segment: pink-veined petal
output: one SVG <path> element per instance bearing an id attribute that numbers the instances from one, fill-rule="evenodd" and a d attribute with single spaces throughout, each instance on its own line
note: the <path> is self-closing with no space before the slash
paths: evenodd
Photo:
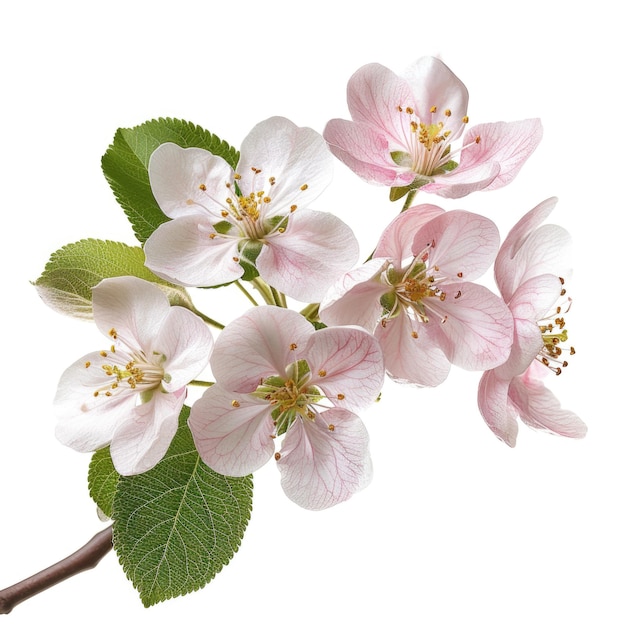
<path id="1" fill-rule="evenodd" d="M 422 204 L 410 208 L 396 216 L 383 232 L 373 255 L 374 258 L 383 257 L 389 258 L 395 267 L 401 267 L 403 260 L 413 256 L 413 242 L 415 234 L 421 227 L 434 218 L 444 213 L 443 209 L 437 206 L 429 204 Z"/>
<path id="2" fill-rule="evenodd" d="M 109 444 L 116 429 L 134 408 L 137 398 L 130 388 L 120 388 L 115 395 L 109 396 L 105 395 L 105 389 L 109 389 L 112 382 L 111 377 L 106 375 L 102 365 L 119 365 L 122 369 L 130 359 L 129 355 L 118 351 L 105 357 L 98 351 L 86 355 L 67 368 L 61 377 L 54 401 L 54 407 L 58 420 L 56 431 L 57 438 L 64 444 L 80 452 L 94 451 Z"/>
<path id="3" fill-rule="evenodd" d="M 583 438 L 587 432 L 587 428 L 584 422 L 573 412 L 563 409 L 559 401 L 550 390 L 546 388 L 542 382 L 534 377 L 531 367 L 524 376 L 515 378 L 512 382 L 509 391 L 509 397 L 519 412 L 520 418 L 529 426 L 536 429 L 545 430 L 557 435 L 573 438 Z"/>
<path id="4" fill-rule="evenodd" d="M 385 366 L 389 375 L 397 382 L 432 387 L 439 385 L 447 378 L 450 370 L 450 363 L 442 351 L 423 330 L 423 325 L 403 313 L 389 320 L 385 325 L 379 324 L 374 333 L 381 345 L 385 359 Z"/>
<path id="5" fill-rule="evenodd" d="M 260 380 L 269 376 L 284 375 L 286 367 L 295 361 L 294 345 L 304 347 L 309 335 L 315 332 L 313 326 L 301 315 L 295 311 L 271 306 L 259 306 L 251 309 L 225 327 L 217 338 L 210 362 L 212 371 L 218 383 L 227 390 L 250 393 L 258 387 Z"/>
<path id="6" fill-rule="evenodd" d="M 298 126 L 286 118 L 276 116 L 258 123 L 250 132 L 242 142 L 240 160 L 236 169 L 241 178 L 238 183 L 244 193 L 256 192 L 261 186 L 256 179 L 260 176 L 262 181 L 267 181 L 271 177 L 274 181 L 269 192 L 273 205 L 283 205 L 287 207 L 293 204 L 304 206 L 316 198 L 328 185 L 332 179 L 333 159 L 321 135 L 312 129 Z M 256 174 L 254 169 L 263 171 Z"/>
<path id="7" fill-rule="evenodd" d="M 157 337 L 154 342 L 154 347 L 166 357 L 162 365 L 167 376 L 162 384 L 164 389 L 169 392 L 175 391 L 184 386 L 201 373 L 208 363 L 213 344 L 211 332 L 205 322 L 189 310 L 178 306 L 173 306 L 164 320 Z"/>
<path id="8" fill-rule="evenodd" d="M 148 168 L 151 190 L 162 211 L 170 218 L 177 218 L 190 215 L 206 213 L 207 219 L 210 215 L 219 216 L 219 203 L 227 198 L 225 183 L 231 181 L 233 174 L 232 168 L 221 158 L 201 148 L 183 148 L 173 143 L 163 143 L 151 155 Z M 218 194 L 223 194 L 225 198 L 220 198 Z"/>
<path id="9" fill-rule="evenodd" d="M 111 339 L 117 338 L 133 351 L 151 350 L 152 342 L 164 318 L 168 315 L 170 307 L 167 297 L 156 285 L 133 276 L 122 276 L 103 280 L 92 289 L 94 320 L 100 331 Z M 116 333 L 110 333 L 112 328 Z"/>
<path id="10" fill-rule="evenodd" d="M 245 476 L 258 469 L 270 459 L 274 451 L 274 441 L 272 437 L 274 427 L 271 416 L 271 406 L 265 401 L 246 394 L 240 394 L 229 391 L 217 384 L 211 387 L 193 404 L 188 422 L 198 452 L 205 463 L 214 470 L 227 476 Z"/>
<path id="11" fill-rule="evenodd" d="M 337 217 L 329 213 L 304 209 L 299 209 L 290 217 L 286 230 L 282 233 L 276 232 L 267 238 L 267 242 L 256 260 L 256 266 L 261 276 L 272 286 L 289 296 L 301 301 L 315 302 L 321 300 L 327 291 L 329 283 L 339 278 L 357 262 L 359 252 L 358 243 L 351 229 Z"/>
<path id="12" fill-rule="evenodd" d="M 480 412 L 488 426 L 497 437 L 511 447 L 515 447 L 519 427 L 516 413 L 509 405 L 508 394 L 510 380 L 501 378 L 491 369 L 483 373 L 478 387 L 478 404 Z"/>
<path id="13" fill-rule="evenodd" d="M 413 244 L 413 254 L 418 256 L 427 250 L 430 268 L 437 267 L 439 272 L 450 280 L 468 281 L 480 277 L 492 264 L 498 252 L 499 240 L 499 233 L 495 224 L 485 217 L 465 211 L 456 210 L 443 213 L 430 220 L 415 233 Z"/>
<path id="14" fill-rule="evenodd" d="M 512 229 L 503 243 L 494 265 L 495 276 L 498 287 L 506 301 L 510 300 L 513 294 L 523 282 L 542 274 L 552 274 L 566 279 L 571 273 L 571 235 L 563 228 L 553 224 L 540 225 L 556 205 L 556 198 L 550 198 L 537 206 L 523 217 Z"/>
<path id="15" fill-rule="evenodd" d="M 451 130 L 453 139 L 461 135 L 465 126 L 464 119 L 467 113 L 469 96 L 468 91 L 463 82 L 452 72 L 448 66 L 439 59 L 435 57 L 426 56 L 419 59 L 408 67 L 404 76 L 414 95 L 414 104 L 419 114 L 422 123 L 435 124 L 443 123 L 447 130 Z"/>
<path id="16" fill-rule="evenodd" d="M 380 64 L 373 63 L 364 66 L 355 72 L 348 82 L 347 93 L 348 106 L 352 117 L 356 122 L 360 122 L 368 125 L 395 143 L 396 147 L 407 146 L 407 140 L 406 135 L 409 125 L 402 113 L 398 111 L 398 107 L 415 107 L 415 99 L 408 82 Z"/>
<path id="17" fill-rule="evenodd" d="M 210 237 L 216 232 L 209 222 L 196 216 L 185 216 L 162 224 L 153 232 L 145 243 L 146 266 L 159 276 L 177 284 L 185 286 L 216 286 L 237 280 L 244 272 L 238 261 L 238 238 Z"/>
<path id="18" fill-rule="evenodd" d="M 471 167 L 467 167 L 460 171 L 458 167 L 451 172 L 436 176 L 433 182 L 423 186 L 419 189 L 424 192 L 433 193 L 445 198 L 456 199 L 464 197 L 473 192 L 487 189 L 492 182 L 496 180 L 500 172 L 500 165 L 495 162 L 486 162 L 484 163 L 478 163 Z"/>
<path id="19" fill-rule="evenodd" d="M 310 384 L 321 388 L 328 399 L 335 405 L 352 411 L 364 408 L 375 401 L 382 387 L 384 379 L 383 353 L 376 339 L 369 333 L 356 327 L 330 327 L 318 331 L 310 336 L 302 354 L 311 369 L 311 377 Z"/>
<path id="20" fill-rule="evenodd" d="M 511 313 L 503 300 L 483 286 L 472 283 L 459 283 L 452 285 L 452 290 L 443 301 L 436 297 L 426 299 L 425 303 L 434 313 L 425 329 L 437 342 L 451 363 L 468 370 L 484 370 L 491 369 L 505 362 L 509 356 L 513 340 L 514 323 Z"/>
<path id="21" fill-rule="evenodd" d="M 542 137 L 542 126 L 539 119 L 528 119 L 514 122 L 499 122 L 482 124 L 468 130 L 466 134 L 470 141 L 462 151 L 459 166 L 452 174 L 459 174 L 481 163 L 499 163 L 499 174 L 484 190 L 493 190 L 503 187 L 511 182 L 538 145 Z M 476 142 L 475 137 L 480 137 L 480 141 Z"/>
<path id="22" fill-rule="evenodd" d="M 366 485 L 371 475 L 371 463 L 369 455 L 369 437 L 364 425 L 358 416 L 343 409 L 334 408 L 317 415 L 314 421 L 297 419 L 286 434 L 277 464 L 281 474 L 281 484 L 286 495 L 297 504 L 306 509 L 317 510 L 325 509 L 346 500 Z"/>
<path id="23" fill-rule="evenodd" d="M 111 458 L 118 473 L 122 475 L 134 475 L 145 472 L 153 468 L 165 455 L 178 428 L 178 419 L 185 397 L 184 389 L 177 393 L 166 393 L 156 390 L 151 400 L 136 407 L 130 415 L 119 425 L 114 434 L 110 445 Z"/>
<path id="24" fill-rule="evenodd" d="M 380 297 L 391 290 L 389 286 L 376 279 L 388 264 L 387 259 L 379 258 L 369 261 L 347 273 L 338 281 L 333 284 L 320 304 L 319 314 L 322 322 L 329 326 L 336 325 L 358 325 L 373 333 L 380 318 L 382 307 L 380 303 Z"/>

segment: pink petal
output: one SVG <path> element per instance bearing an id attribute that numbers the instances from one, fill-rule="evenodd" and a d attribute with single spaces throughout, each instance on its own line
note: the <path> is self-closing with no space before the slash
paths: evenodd
<path id="1" fill-rule="evenodd" d="M 173 306 L 163 321 L 158 335 L 154 341 L 155 348 L 166 357 L 163 366 L 167 377 L 162 384 L 164 389 L 170 393 L 183 387 L 202 372 L 208 363 L 213 344 L 211 332 L 206 324 L 196 315 L 187 309 L 177 306 Z"/>
<path id="2" fill-rule="evenodd" d="M 124 420 L 116 430 L 111 441 L 110 453 L 116 471 L 122 475 L 133 475 L 145 472 L 153 468 L 164 456 L 178 428 L 178 418 L 185 398 L 184 389 L 178 394 L 169 393 L 165 394 L 157 390 L 150 401 L 136 407 L 128 419 Z"/>
<path id="3" fill-rule="evenodd" d="M 333 166 L 333 159 L 321 135 L 310 128 L 299 127 L 284 117 L 272 117 L 257 124 L 242 142 L 240 151 L 241 156 L 236 170 L 242 178 L 237 182 L 244 193 L 249 193 L 264 187 L 271 176 L 274 180 L 270 192 L 273 205 L 289 206 L 294 203 L 301 207 L 315 199 L 329 184 L 332 178 Z M 258 174 L 254 173 L 253 168 L 263 170 Z M 300 189 L 306 184 L 306 190 Z"/>
<path id="4" fill-rule="evenodd" d="M 400 267 L 403 260 L 413 256 L 413 241 L 415 234 L 421 227 L 434 218 L 444 213 L 444 210 L 437 206 L 429 204 L 422 204 L 410 208 L 396 216 L 383 232 L 374 253 L 374 258 L 381 257 L 389 258 L 395 267 Z"/>
<path id="5" fill-rule="evenodd" d="M 509 406 L 508 395 L 510 380 L 501 378 L 492 370 L 484 373 L 481 378 L 478 391 L 478 405 L 482 416 L 489 427 L 497 437 L 511 447 L 515 447 L 518 428 L 516 412 Z"/>
<path id="6" fill-rule="evenodd" d="M 314 421 L 298 419 L 286 433 L 278 462 L 283 490 L 292 501 L 306 509 L 319 510 L 327 508 L 346 500 L 366 485 L 370 478 L 371 464 L 368 447 L 369 438 L 365 427 L 358 416 L 340 408 L 334 408 L 317 415 Z"/>
<path id="7" fill-rule="evenodd" d="M 353 327 L 333 327 L 320 330 L 311 335 L 302 354 L 311 369 L 311 377 L 310 384 L 319 387 L 334 405 L 350 410 L 358 410 L 367 406 L 374 402 L 379 394 L 384 380 L 383 354 L 378 342 L 369 332 Z"/>
<path id="8" fill-rule="evenodd" d="M 208 221 L 193 215 L 178 218 L 160 225 L 145 242 L 146 266 L 159 276 L 174 283 L 185 286 L 215 286 L 228 283 L 238 279 L 244 272 L 238 261 L 238 238 L 210 237 L 215 230 Z"/>
<path id="9" fill-rule="evenodd" d="M 286 230 L 281 233 L 277 231 L 269 237 L 256 261 L 257 268 L 261 276 L 272 286 L 289 296 L 301 301 L 314 302 L 321 300 L 325 294 L 329 284 L 338 279 L 357 262 L 359 252 L 358 243 L 351 229 L 337 217 L 329 213 L 304 209 L 299 209 L 290 216 Z"/>
<path id="10" fill-rule="evenodd" d="M 285 374 L 286 367 L 298 358 L 298 347 L 303 348 L 306 344 L 309 335 L 315 332 L 313 326 L 301 315 L 295 311 L 271 306 L 260 306 L 251 309 L 229 324 L 218 336 L 210 362 L 212 371 L 218 383 L 226 389 L 243 393 L 249 393 L 256 390 L 261 379 L 271 376 Z"/>
<path id="11" fill-rule="evenodd" d="M 204 462 L 215 471 L 228 476 L 245 476 L 257 470 L 270 459 L 274 451 L 274 441 L 272 437 L 274 427 L 270 413 L 271 408 L 266 401 L 246 394 L 239 394 L 228 391 L 218 385 L 213 385 L 193 404 L 188 422 L 197 449 Z"/>
<path id="12" fill-rule="evenodd" d="M 433 182 L 425 185 L 420 188 L 421 191 L 433 193 L 446 198 L 456 199 L 464 197 L 473 192 L 487 189 L 492 182 L 496 180 L 500 172 L 500 164 L 493 162 L 480 162 L 471 167 L 467 167 L 462 170 L 458 167 L 450 173 L 446 173 L 435 177 Z"/>
<path id="13" fill-rule="evenodd" d="M 113 343 L 113 336 L 110 332 L 113 328 L 118 338 L 133 351 L 150 350 L 153 338 L 157 333 L 163 319 L 169 314 L 170 306 L 166 295 L 154 284 L 132 276 L 122 276 L 103 280 L 92 290 L 93 298 L 94 321 L 99 329 Z"/>
<path id="14" fill-rule="evenodd" d="M 398 107 L 415 106 L 414 97 L 410 87 L 406 81 L 384 66 L 373 63 L 364 66 L 355 72 L 348 82 L 347 92 L 348 106 L 352 117 L 355 122 L 365 123 L 390 140 L 398 147 L 407 145 L 406 135 L 409 125 L 405 115 L 398 111 Z"/>
<path id="15" fill-rule="evenodd" d="M 367 262 L 346 274 L 338 281 L 333 284 L 320 304 L 319 314 L 322 322 L 329 326 L 336 325 L 358 325 L 373 333 L 382 311 L 380 297 L 391 290 L 388 286 L 378 280 L 379 275 L 387 266 L 387 259 L 379 258 Z"/>
<path id="16" fill-rule="evenodd" d="M 151 190 L 161 209 L 169 218 L 176 218 L 206 212 L 208 217 L 208 211 L 217 216 L 219 207 L 219 193 L 225 192 L 224 184 L 232 179 L 233 172 L 230 166 L 221 158 L 199 148 L 183 148 L 173 143 L 166 143 L 160 145 L 151 155 L 148 168 Z M 201 184 L 208 189 L 202 190 Z"/>
<path id="17" fill-rule="evenodd" d="M 400 186 L 410 184 L 415 177 L 415 173 L 409 170 L 403 171 L 391 158 L 391 150 L 387 138 L 377 129 L 362 123 L 356 123 L 348 120 L 334 119 L 328 122 L 324 131 L 324 137 L 332 154 L 364 180 L 386 186 Z"/>
<path id="18" fill-rule="evenodd" d="M 444 123 L 447 129 L 452 131 L 452 139 L 458 137 L 464 129 L 465 125 L 462 119 L 466 116 L 469 97 L 468 91 L 464 84 L 440 59 L 433 57 L 422 57 L 412 64 L 403 75 L 410 86 L 415 97 L 414 104 L 423 123 L 432 124 Z M 430 113 L 432 107 L 436 107 L 435 113 Z M 447 116 L 446 111 L 451 112 Z"/>
<path id="19" fill-rule="evenodd" d="M 450 363 L 442 351 L 430 338 L 424 330 L 424 325 L 410 318 L 405 314 L 401 314 L 387 321 L 386 325 L 378 324 L 375 334 L 381 345 L 385 358 L 385 366 L 389 375 L 397 382 L 432 387 L 439 385 L 447 378 L 450 368 Z"/>
<path id="20" fill-rule="evenodd" d="M 443 301 L 435 297 L 423 301 L 433 313 L 425 329 L 433 337 L 452 363 L 467 370 L 484 370 L 491 369 L 505 362 L 510 354 L 513 338 L 513 318 L 508 308 L 500 298 L 481 285 L 470 283 L 454 284 Z"/>
<path id="21" fill-rule="evenodd" d="M 492 264 L 498 251 L 499 241 L 499 233 L 495 224 L 486 217 L 464 211 L 455 210 L 444 213 L 431 219 L 415 234 L 413 244 L 413 254 L 419 256 L 428 250 L 429 268 L 438 267 L 440 273 L 452 280 L 472 280 L 481 276 Z"/>
<path id="22" fill-rule="evenodd" d="M 542 126 L 539 119 L 528 119 L 509 123 L 501 122 L 482 124 L 467 131 L 465 137 L 469 139 L 462 153 L 458 167 L 452 174 L 457 176 L 467 169 L 472 168 L 481 163 L 499 163 L 499 175 L 484 189 L 493 190 L 503 187 L 511 182 L 538 145 L 542 137 Z M 480 137 L 479 143 L 474 142 L 476 137 Z"/>
<path id="23" fill-rule="evenodd" d="M 545 387 L 541 381 L 535 379 L 530 371 L 523 377 L 517 377 L 512 381 L 509 391 L 509 397 L 519 412 L 521 419 L 530 427 L 547 431 L 561 436 L 575 438 L 583 438 L 586 434 L 587 428 L 583 421 L 575 414 L 568 410 L 562 409 L 559 402 L 552 392 Z"/>
<path id="24" fill-rule="evenodd" d="M 516 290 L 523 282 L 540 275 L 551 274 L 565 278 L 571 274 L 571 237 L 565 229 L 555 225 L 540 225 L 548 216 L 556 204 L 556 198 L 551 198 L 538 205 L 524 216 L 512 229 L 502 245 L 495 262 L 495 275 L 498 286 L 505 300 L 509 301 Z"/>

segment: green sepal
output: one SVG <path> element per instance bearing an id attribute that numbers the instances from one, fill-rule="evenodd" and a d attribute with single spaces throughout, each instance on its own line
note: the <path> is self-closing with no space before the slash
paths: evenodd
<path id="1" fill-rule="evenodd" d="M 150 471 L 134 476 L 120 476 L 116 484 L 110 511 L 113 522 L 113 544 L 124 571 L 138 592 L 145 607 L 203 588 L 228 563 L 240 546 L 252 510 L 252 477 L 235 478 L 222 476 L 205 465 L 198 455 L 187 422 L 190 408 L 185 406 L 181 413 L 178 430 L 164 458 Z M 105 457 L 109 450 L 95 453 L 92 465 L 91 484 L 105 484 L 105 477 L 100 478 L 100 472 L 107 476 Z M 105 497 L 99 496 L 98 506 L 108 506 L 110 493 Z M 105 488 L 91 491 L 104 494 Z"/>
<path id="2" fill-rule="evenodd" d="M 163 143 L 172 142 L 184 148 L 195 147 L 204 149 L 222 158 L 234 169 L 239 159 L 239 154 L 234 148 L 214 135 L 200 127 L 182 120 L 167 118 L 154 119 L 135 127 L 118 129 L 110 146 L 102 158 L 102 166 L 103 172 L 117 199 L 130 221 L 137 239 L 143 244 L 158 226 L 169 219 L 160 209 L 151 191 L 148 174 L 149 159 L 153 151 Z"/>
<path id="3" fill-rule="evenodd" d="M 43 301 L 54 310 L 70 316 L 85 319 L 92 319 L 92 290 L 102 279 L 129 275 L 138 277 L 156 284 L 166 293 L 171 304 L 195 310 L 188 294 L 185 289 L 167 282 L 153 274 L 144 264 L 145 258 L 143 250 L 137 246 L 130 246 L 117 242 L 94 239 L 85 239 L 65 246 L 52 254 L 41 276 L 33 283 Z"/>

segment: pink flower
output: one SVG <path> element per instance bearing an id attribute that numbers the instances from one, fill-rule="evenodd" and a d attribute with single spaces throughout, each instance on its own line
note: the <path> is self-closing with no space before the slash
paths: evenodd
<path id="1" fill-rule="evenodd" d="M 511 447 L 515 446 L 518 429 L 517 417 L 530 426 L 567 437 L 580 438 L 585 436 L 587 428 L 577 415 L 561 408 L 560 403 L 540 380 L 551 371 L 558 375 L 567 364 L 564 345 L 568 338 L 564 315 L 569 308 L 569 302 L 562 303 L 565 293 L 563 285 L 570 272 L 567 250 L 570 244 L 570 235 L 562 228 L 555 225 L 541 225 L 556 205 L 556 198 L 550 198 L 526 214 L 513 228 L 504 242 L 495 262 L 495 275 L 497 284 L 514 317 L 514 341 L 509 359 L 503 364 L 483 374 L 479 385 L 478 402 L 480 411 L 488 425 L 497 436 Z"/>
<path id="2" fill-rule="evenodd" d="M 359 268 L 346 274 L 328 293 L 320 306 L 320 317 L 327 325 L 357 323 L 376 335 L 384 352 L 387 372 L 395 380 L 426 386 L 437 386 L 447 377 L 451 363 L 470 370 L 489 369 L 504 362 L 508 357 L 512 341 L 513 324 L 510 313 L 502 300 L 486 288 L 471 281 L 484 273 L 496 255 L 499 239 L 497 227 L 486 218 L 463 211 L 446 212 L 433 205 L 420 205 L 401 213 L 384 231 L 372 259 Z"/>
<path id="3" fill-rule="evenodd" d="M 205 323 L 187 309 L 169 304 L 167 297 L 156 285 L 130 276 L 102 280 L 93 290 L 93 317 L 98 328 L 113 345 L 108 349 L 87 354 L 69 367 L 61 377 L 55 399 L 55 406 L 59 420 L 55 433 L 61 442 L 81 452 L 93 451 L 110 444 L 111 457 L 117 471 L 126 476 L 148 471 L 163 458 L 177 429 L 179 415 L 186 396 L 186 385 L 207 366 L 213 343 L 212 335 Z"/>
<path id="4" fill-rule="evenodd" d="M 477 190 L 497 189 L 511 182 L 538 144 L 542 135 L 541 122 L 535 119 L 507 123 L 501 122 L 477 125 L 466 132 L 468 96 L 467 88 L 442 61 L 432 57 L 423 57 L 413 64 L 404 77 L 400 77 L 385 67 L 377 64 L 365 65 L 353 75 L 348 84 L 348 105 L 353 121 L 334 119 L 327 124 L 324 135 L 332 153 L 366 181 L 399 188 L 404 192 L 416 188 L 450 198 L 459 198 Z"/>
<path id="5" fill-rule="evenodd" d="M 285 118 L 274 117 L 256 125 L 243 142 L 236 172 L 221 158 L 199 148 L 182 148 L 172 143 L 161 144 L 152 154 L 149 165 L 150 185 L 160 208 L 172 220 L 159 226 L 145 243 L 146 265 L 159 276 L 185 286 L 215 286 L 236 280 L 243 275 L 245 266 L 254 265 L 263 279 L 280 291 L 300 301 L 317 301 L 323 296 L 327 279 L 339 276 L 352 266 L 358 258 L 358 244 L 350 228 L 334 215 L 304 208 L 329 184 L 332 174 L 332 157 L 319 134 L 308 128 L 299 128 Z"/>
<path id="6" fill-rule="evenodd" d="M 214 470 L 226 475 L 243 476 L 258 469 L 274 456 L 282 476 L 282 486 L 287 496 L 301 506 L 310 509 L 323 509 L 343 501 L 368 483 L 371 469 L 366 429 L 355 412 L 363 409 L 377 398 L 385 378 L 380 347 L 371 335 L 358 328 L 329 328 L 316 331 L 308 321 L 295 311 L 263 305 L 249 311 L 226 327 L 217 340 L 210 364 L 217 382 L 192 406 L 189 424 L 200 456 Z M 276 437 L 283 435 L 284 439 L 279 453 L 274 454 Z"/>

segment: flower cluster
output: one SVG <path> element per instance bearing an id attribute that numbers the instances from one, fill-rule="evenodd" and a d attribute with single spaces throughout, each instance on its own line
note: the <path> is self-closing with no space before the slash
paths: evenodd
<path id="1" fill-rule="evenodd" d="M 517 417 L 532 427 L 568 437 L 584 437 L 586 427 L 574 413 L 564 410 L 542 382 L 543 373 L 560 373 L 567 363 L 565 315 L 571 303 L 563 288 L 570 270 L 564 253 L 569 237 L 561 227 L 541 225 L 557 201 L 549 199 L 524 216 L 502 243 L 495 222 L 474 212 L 413 201 L 419 191 L 454 199 L 508 185 L 540 142 L 542 131 L 539 119 L 469 125 L 467 88 L 439 58 L 422 58 L 401 77 L 377 63 L 360 68 L 348 83 L 348 105 L 353 120 L 331 119 L 322 135 L 277 116 L 258 123 L 244 140 L 235 163 L 200 146 L 162 142 L 151 153 L 147 173 L 151 193 L 164 219 L 145 237 L 143 276 L 107 277 L 93 289 L 93 319 L 112 345 L 81 358 L 63 374 L 56 399 L 59 440 L 80 451 L 93 451 L 109 445 L 114 467 L 123 476 L 146 472 L 162 461 L 174 437 L 190 383 L 208 387 L 192 405 L 187 423 L 200 458 L 212 470 L 226 476 L 243 477 L 275 458 L 285 495 L 302 507 L 321 510 L 346 500 L 369 482 L 371 474 L 368 433 L 361 416 L 380 395 L 386 373 L 393 382 L 432 387 L 444 383 L 452 365 L 482 373 L 477 407 L 491 430 L 510 446 L 516 445 Z M 359 266 L 359 247 L 351 228 L 337 217 L 312 206 L 330 181 L 334 155 L 365 181 L 389 187 L 392 201 L 405 197 L 404 207 L 382 232 L 374 252 Z M 219 288 L 234 284 L 256 305 L 225 326 L 197 312 L 181 294 L 186 287 Z M 498 294 L 477 282 L 494 266 Z M 299 311 L 288 308 L 287 297 L 307 304 Z M 260 307 L 245 285 L 254 287 L 264 302 Z M 215 343 L 206 321 L 221 329 Z M 213 380 L 197 380 L 209 366 Z"/>

